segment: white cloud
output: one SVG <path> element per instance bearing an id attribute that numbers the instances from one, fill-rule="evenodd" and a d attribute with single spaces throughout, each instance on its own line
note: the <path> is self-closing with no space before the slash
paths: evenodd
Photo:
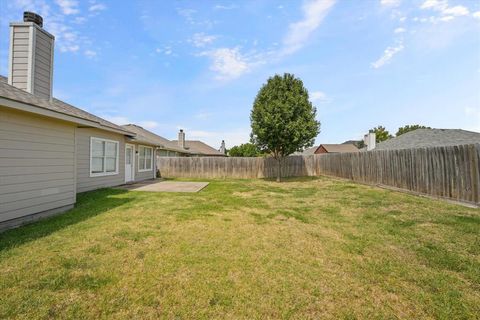
<path id="1" fill-rule="evenodd" d="M 460 16 L 464 16 L 469 14 L 469 11 L 466 7 L 458 5 L 459 6 L 449 7 L 442 11 L 443 14 L 446 15 Z"/>
<path id="2" fill-rule="evenodd" d="M 80 11 L 78 8 L 78 2 L 73 0 L 55 0 L 56 4 L 61 7 L 62 12 L 66 15 L 78 14 Z"/>
<path id="3" fill-rule="evenodd" d="M 178 8 L 177 11 L 177 13 L 185 19 L 188 23 L 193 24 L 195 23 L 193 16 L 196 12 L 197 11 L 193 9 L 183 8 Z"/>
<path id="4" fill-rule="evenodd" d="M 478 12 L 475 12 L 471 15 L 475 18 L 480 19 L 480 11 L 476 11 Z"/>
<path id="5" fill-rule="evenodd" d="M 195 33 L 189 41 L 190 42 L 196 47 L 203 47 L 207 45 L 211 44 L 216 40 L 217 36 L 212 35 L 208 35 L 202 32 L 200 33 Z"/>
<path id="6" fill-rule="evenodd" d="M 232 5 L 215 5 L 214 8 L 216 10 L 230 10 L 238 8 L 238 6 L 236 5 L 230 4 Z"/>
<path id="7" fill-rule="evenodd" d="M 163 48 L 156 48 L 155 51 L 160 54 L 162 53 L 166 55 L 171 55 L 173 52 L 172 48 L 170 46 L 166 46 Z"/>
<path id="8" fill-rule="evenodd" d="M 105 10 L 107 8 L 105 4 L 99 3 L 95 3 L 93 4 L 89 7 L 89 11 L 91 12 L 95 12 Z"/>
<path id="9" fill-rule="evenodd" d="M 404 49 L 403 43 L 401 42 L 396 45 L 396 46 L 392 47 L 390 46 L 385 49 L 383 55 L 376 61 L 371 64 L 373 68 L 377 69 L 389 63 L 393 56 Z"/>
<path id="10" fill-rule="evenodd" d="M 290 24 L 288 31 L 283 40 L 284 50 L 284 54 L 290 54 L 298 50 L 304 46 L 312 33 L 318 28 L 328 13 L 335 3 L 335 0 L 311 0 L 304 3 L 302 8 L 303 12 L 303 18 L 299 21 Z"/>
<path id="11" fill-rule="evenodd" d="M 246 58 L 241 54 L 239 48 L 220 48 L 200 54 L 208 56 L 212 59 L 212 64 L 210 68 L 213 71 L 217 73 L 216 78 L 219 80 L 228 80 L 237 78 L 243 74 L 249 71 L 250 67 L 248 62 Z"/>
<path id="12" fill-rule="evenodd" d="M 447 1 L 443 0 L 427 0 L 420 5 L 420 9 L 426 9 L 443 10 L 447 7 L 448 7 Z"/>
<path id="13" fill-rule="evenodd" d="M 443 17 L 436 19 L 432 16 L 430 20 L 432 22 L 436 22 L 437 20 L 442 21 L 449 21 L 454 19 L 454 17 L 466 16 L 470 14 L 469 9 L 464 6 L 459 5 L 450 7 L 447 0 L 427 0 L 421 4 L 420 9 L 427 10 L 433 10 L 439 12 Z"/>
<path id="14" fill-rule="evenodd" d="M 323 103 L 327 103 L 331 101 L 331 99 L 327 97 L 327 96 L 324 92 L 320 91 L 314 91 L 310 93 L 310 99 L 312 102 Z"/>
<path id="15" fill-rule="evenodd" d="M 85 50 L 84 53 L 86 57 L 91 59 L 96 57 L 97 55 L 97 53 L 95 51 L 91 50 Z"/>
<path id="16" fill-rule="evenodd" d="M 380 3 L 382 6 L 389 7 L 395 7 L 399 6 L 401 1 L 399 0 L 381 0 Z"/>
<path id="17" fill-rule="evenodd" d="M 398 34 L 399 33 L 403 33 L 407 30 L 405 28 L 399 27 L 400 28 L 396 28 L 394 31 L 394 33 Z"/>

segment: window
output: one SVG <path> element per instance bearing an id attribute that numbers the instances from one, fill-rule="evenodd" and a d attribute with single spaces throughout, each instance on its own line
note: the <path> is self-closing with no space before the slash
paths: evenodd
<path id="1" fill-rule="evenodd" d="M 152 170 L 153 156 L 153 150 L 151 147 L 139 146 L 139 171 L 150 171 Z"/>
<path id="2" fill-rule="evenodd" d="M 90 165 L 90 176 L 100 176 L 118 174 L 118 165 L 119 145 L 118 141 L 115 141 L 91 137 L 91 142 Z"/>

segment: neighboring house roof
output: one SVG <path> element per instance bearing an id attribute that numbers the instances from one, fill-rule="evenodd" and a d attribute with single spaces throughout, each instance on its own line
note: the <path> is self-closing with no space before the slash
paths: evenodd
<path id="1" fill-rule="evenodd" d="M 30 105 L 31 106 L 45 110 L 51 111 L 72 117 L 75 119 L 84 120 L 98 124 L 98 126 L 108 130 L 119 132 L 128 135 L 132 135 L 132 133 L 119 126 L 71 105 L 55 98 L 51 100 L 43 99 L 25 91 L 8 84 L 7 78 L 3 76 L 0 76 L 0 98 L 4 98 L 10 100 Z"/>
<path id="2" fill-rule="evenodd" d="M 359 152 L 359 150 L 355 145 L 351 144 L 321 144 L 318 148 L 318 149 L 322 147 L 329 153 L 342 153 L 355 152 Z"/>
<path id="3" fill-rule="evenodd" d="M 318 146 L 313 146 L 313 147 L 306 149 L 302 152 L 295 152 L 294 155 L 314 155 L 316 150 L 317 150 Z"/>
<path id="4" fill-rule="evenodd" d="M 342 143 L 343 144 L 352 144 L 354 145 L 362 141 L 360 140 L 348 140 Z"/>
<path id="5" fill-rule="evenodd" d="M 456 145 L 480 143 L 480 133 L 458 129 L 416 129 L 416 130 L 408 132 L 397 137 L 378 143 L 374 150 L 389 150 L 400 149 L 417 148 L 441 146 L 449 146 Z"/>
<path id="6" fill-rule="evenodd" d="M 134 132 L 136 135 L 132 140 L 136 142 L 152 144 L 157 146 L 162 149 L 184 153 L 188 154 L 191 153 L 187 150 L 183 149 L 173 142 L 152 132 L 145 129 L 140 126 L 133 124 L 128 124 L 126 125 L 122 125 L 122 127 L 129 131 Z"/>
<path id="7" fill-rule="evenodd" d="M 226 155 L 217 150 L 201 141 L 197 140 L 185 140 L 185 146 L 187 150 L 194 154 L 209 156 L 226 156 Z M 177 144 L 179 140 L 173 140 L 172 142 Z"/>

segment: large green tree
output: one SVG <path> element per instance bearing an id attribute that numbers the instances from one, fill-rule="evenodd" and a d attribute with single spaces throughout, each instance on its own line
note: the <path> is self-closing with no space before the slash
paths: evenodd
<path id="1" fill-rule="evenodd" d="M 418 129 L 430 129 L 432 128 L 421 125 L 416 124 L 412 125 L 406 125 L 402 127 L 399 128 L 396 134 L 397 137 L 405 133 Z"/>
<path id="2" fill-rule="evenodd" d="M 281 170 L 283 158 L 295 152 L 302 150 L 313 145 L 314 141 L 320 130 L 320 124 L 316 119 L 316 109 L 309 100 L 309 95 L 307 90 L 300 79 L 291 74 L 286 73 L 282 76 L 276 75 L 268 79 L 267 83 L 262 86 L 255 99 L 251 113 L 251 125 L 252 129 L 251 138 L 252 142 L 262 150 L 269 153 L 278 161 L 277 176 L 277 181 L 280 181 L 282 173 Z"/>
<path id="3" fill-rule="evenodd" d="M 380 126 L 380 125 L 374 128 L 368 131 L 371 132 L 375 133 L 376 137 L 376 141 L 377 143 L 388 140 L 389 139 L 393 137 L 386 129 L 384 126 Z"/>
<path id="4" fill-rule="evenodd" d="M 230 149 L 228 154 L 232 157 L 255 157 L 263 155 L 261 151 L 255 144 L 251 143 L 246 143 L 244 144 L 240 144 L 239 146 L 235 146 Z"/>

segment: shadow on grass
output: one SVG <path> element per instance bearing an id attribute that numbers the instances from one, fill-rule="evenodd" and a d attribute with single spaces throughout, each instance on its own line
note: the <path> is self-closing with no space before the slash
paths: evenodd
<path id="1" fill-rule="evenodd" d="M 133 200 L 131 197 L 121 196 L 129 192 L 125 190 L 109 189 L 109 188 L 77 194 L 77 201 L 74 208 L 64 213 L 54 216 L 26 225 L 0 233 L 0 252 L 49 235 L 60 230 L 88 219 L 101 214 L 116 207 L 121 206 Z"/>
<path id="2" fill-rule="evenodd" d="M 298 177 L 282 177 L 280 183 L 299 182 L 304 182 L 322 179 L 321 177 L 313 176 L 302 176 Z M 262 180 L 272 182 L 276 182 L 276 178 L 274 177 L 270 177 L 266 178 L 262 178 L 259 180 Z"/>

